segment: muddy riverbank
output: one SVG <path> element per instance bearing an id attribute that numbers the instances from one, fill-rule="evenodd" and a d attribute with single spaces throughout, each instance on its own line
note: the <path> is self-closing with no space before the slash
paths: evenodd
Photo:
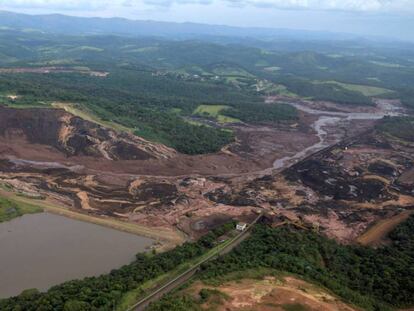
<path id="1" fill-rule="evenodd" d="M 385 116 L 397 116 L 403 114 L 403 113 L 399 105 L 392 104 L 385 100 L 378 100 L 376 108 L 369 110 L 359 112 L 339 111 L 332 111 L 319 109 L 302 103 L 288 103 L 297 109 L 305 113 L 318 116 L 318 117 L 311 126 L 314 130 L 318 138 L 318 142 L 292 155 L 277 159 L 273 163 L 273 169 L 278 170 L 282 169 L 288 166 L 289 163 L 295 163 L 306 156 L 319 151 L 340 141 L 342 137 L 335 132 L 334 127 L 339 127 L 341 123 L 344 128 L 351 126 L 352 121 L 357 120 L 368 120 L 373 121 L 381 119 Z"/>

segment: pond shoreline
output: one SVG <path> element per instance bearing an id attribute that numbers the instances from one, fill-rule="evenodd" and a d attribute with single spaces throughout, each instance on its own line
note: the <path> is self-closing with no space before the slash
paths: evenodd
<path id="1" fill-rule="evenodd" d="M 155 240 L 129 233 L 52 213 L 46 213 L 28 214 L 0 224 L 0 248 L 2 252 L 0 259 L 0 297 L 4 298 L 15 295 L 28 288 L 37 288 L 42 291 L 46 290 L 50 287 L 67 281 L 109 273 L 112 269 L 116 269 L 133 261 L 137 253 L 149 251 Z"/>
<path id="2" fill-rule="evenodd" d="M 77 211 L 64 207 L 60 207 L 56 204 L 50 203 L 45 200 L 38 200 L 19 196 L 15 193 L 0 188 L 0 197 L 2 197 L 27 204 L 36 205 L 43 209 L 43 211 L 55 214 L 69 218 L 94 224 L 124 232 L 130 233 L 139 236 L 143 236 L 155 240 L 157 251 L 165 251 L 173 248 L 185 242 L 186 238 L 181 232 L 160 228 L 151 228 L 131 222 L 104 216 L 91 215 Z"/>

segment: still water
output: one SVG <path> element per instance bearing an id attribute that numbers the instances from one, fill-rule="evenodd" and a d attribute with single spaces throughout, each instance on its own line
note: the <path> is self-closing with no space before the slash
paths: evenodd
<path id="1" fill-rule="evenodd" d="M 23 289 L 36 288 L 43 291 L 54 285 L 73 279 L 99 275 L 108 272 L 113 269 L 132 262 L 136 253 L 142 252 L 153 243 L 151 239 L 80 221 L 48 213 L 25 215 L 8 222 L 0 223 L 0 299 L 19 294 Z"/>

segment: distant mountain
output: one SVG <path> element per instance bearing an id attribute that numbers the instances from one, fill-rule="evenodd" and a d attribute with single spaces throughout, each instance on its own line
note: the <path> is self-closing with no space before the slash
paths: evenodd
<path id="1" fill-rule="evenodd" d="M 198 37 L 202 36 L 207 37 L 245 37 L 265 39 L 267 38 L 278 39 L 309 40 L 328 40 L 332 39 L 341 40 L 346 40 L 358 38 L 354 35 L 312 31 L 263 28 L 248 28 L 192 23 L 179 23 L 137 20 L 132 20 L 121 18 L 94 18 L 76 17 L 58 14 L 44 15 L 31 15 L 16 13 L 5 11 L 0 11 L 0 27 L 5 27 L 19 30 L 28 29 L 51 33 L 56 33 L 77 35 L 82 34 L 109 34 L 135 36 L 157 36 L 181 39 Z"/>

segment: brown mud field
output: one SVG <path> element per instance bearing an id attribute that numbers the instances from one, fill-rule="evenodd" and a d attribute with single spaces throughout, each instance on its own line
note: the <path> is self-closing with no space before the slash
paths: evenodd
<path id="1" fill-rule="evenodd" d="M 0 157 L 39 162 L 55 162 L 68 167 L 74 166 L 81 167 L 88 172 L 103 171 L 111 173 L 160 176 L 236 174 L 256 171 L 270 167 L 275 159 L 299 151 L 316 142 L 317 138 L 305 122 L 291 126 L 282 125 L 274 127 L 245 125 L 230 127 L 236 132 L 237 142 L 225 148 L 221 152 L 214 154 L 191 156 L 180 154 L 169 148 L 159 144 L 152 143 L 127 133 L 119 133 L 74 116 L 62 110 L 56 109 L 14 109 L 0 106 Z"/>
<path id="2" fill-rule="evenodd" d="M 374 222 L 397 214 L 398 209 L 409 209 L 414 203 L 407 187 L 395 186 L 400 174 L 404 184 L 410 184 L 411 153 L 372 130 L 375 122 L 385 114 L 392 113 L 389 101 L 378 101 L 377 106 L 370 108 L 346 108 L 333 104 L 298 101 L 293 104 L 299 108 L 299 119 L 296 123 L 267 125 L 232 124 L 228 126 L 236 133 L 237 141 L 215 154 L 188 156 L 160 144 L 152 143 L 128 133 L 122 133 L 82 119 L 60 109 L 16 109 L 0 107 L 0 182 L 4 187 L 25 197 L 52 200 L 73 211 L 86 215 L 114 218 L 144 226 L 178 231 L 190 238 L 195 238 L 228 219 L 235 219 L 248 222 L 258 210 L 266 210 L 272 222 L 277 223 L 280 218 L 303 223 L 343 242 L 353 241 Z M 311 157 L 306 157 L 345 138 L 368 131 L 372 134 L 364 141 L 352 141 Z M 392 176 L 382 176 L 380 170 L 389 171 L 380 160 L 394 158 Z M 282 170 L 292 165 L 288 172 Z"/>

